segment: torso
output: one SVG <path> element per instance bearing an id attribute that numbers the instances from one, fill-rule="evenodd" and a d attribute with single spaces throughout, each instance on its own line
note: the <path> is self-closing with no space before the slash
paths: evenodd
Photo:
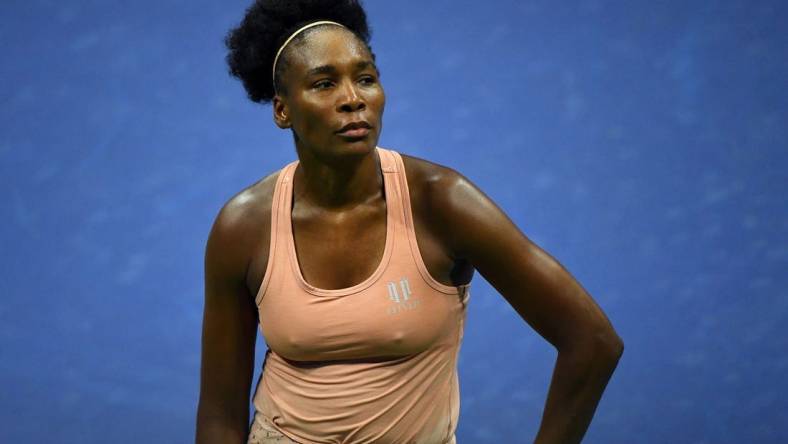
<path id="1" fill-rule="evenodd" d="M 293 232 L 301 271 L 306 281 L 316 287 L 326 289 L 346 288 L 361 282 L 373 273 L 384 251 L 386 229 L 385 225 L 386 209 L 382 196 L 375 201 L 351 211 L 333 214 L 296 205 L 292 212 Z M 428 203 L 430 191 L 440 184 L 441 176 L 447 174 L 447 168 L 416 157 L 401 154 L 406 171 L 417 242 L 424 262 L 430 274 L 439 282 L 452 286 L 463 284 L 471 280 L 473 269 L 470 263 L 459 258 L 454 258 L 447 242 L 440 237 L 441 229 Z M 246 274 L 246 287 L 253 298 L 262 283 L 267 264 L 270 239 L 271 205 L 274 186 L 279 173 L 275 172 L 246 189 L 234 198 L 244 201 L 239 207 L 244 213 L 244 238 L 248 239 L 249 251 L 243 253 L 249 256 L 249 265 Z"/>

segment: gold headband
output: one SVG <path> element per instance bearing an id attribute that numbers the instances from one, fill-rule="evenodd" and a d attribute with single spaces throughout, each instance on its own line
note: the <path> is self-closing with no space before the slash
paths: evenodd
<path id="1" fill-rule="evenodd" d="M 299 34 L 309 28 L 320 25 L 325 24 L 331 24 L 340 26 L 346 28 L 345 26 L 339 23 L 332 21 L 317 21 L 308 24 L 302 27 L 291 34 L 289 38 L 285 41 L 279 49 L 276 55 L 273 63 L 272 74 L 272 81 L 275 76 L 276 67 L 280 56 L 286 46 Z"/>

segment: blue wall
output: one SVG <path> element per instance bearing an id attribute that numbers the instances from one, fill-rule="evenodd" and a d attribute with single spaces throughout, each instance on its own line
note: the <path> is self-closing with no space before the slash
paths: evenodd
<path id="1" fill-rule="evenodd" d="M 388 101 L 381 145 L 454 167 L 488 193 L 532 239 L 563 263 L 602 306 L 627 345 L 584 441 L 592 443 L 787 443 L 788 375 L 788 142 L 788 35 L 783 28 L 788 6 L 781 1 L 481 2 L 456 1 L 392 2 L 366 1 Z M 2 194 L 0 240 L 0 442 L 23 443 L 191 443 L 199 381 L 203 252 L 208 230 L 219 208 L 235 192 L 296 158 L 290 137 L 272 124 L 269 108 L 248 102 L 239 82 L 226 75 L 222 37 L 241 18 L 247 1 L 139 0 L 135 2 L 6 0 L 0 4 L 0 187 Z M 458 443 L 528 442 L 536 434 L 556 354 L 477 273 L 459 367 L 462 393 Z M 258 373 L 265 344 L 258 340 Z"/>

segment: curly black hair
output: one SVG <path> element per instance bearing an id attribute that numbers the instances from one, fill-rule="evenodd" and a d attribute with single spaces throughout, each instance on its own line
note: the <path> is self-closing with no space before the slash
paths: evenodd
<path id="1" fill-rule="evenodd" d="M 275 55 L 279 48 L 291 34 L 305 24 L 319 20 L 331 20 L 342 24 L 355 34 L 372 52 L 369 44 L 371 33 L 363 7 L 360 0 L 256 0 L 247 10 L 239 26 L 230 30 L 224 39 L 224 44 L 230 50 L 225 59 L 229 67 L 229 73 L 241 80 L 250 100 L 259 103 L 270 103 L 277 91 L 284 93 L 281 76 L 287 64 L 286 57 L 280 56 L 274 79 L 270 78 Z M 301 33 L 293 42 L 303 39 L 306 33 Z"/>

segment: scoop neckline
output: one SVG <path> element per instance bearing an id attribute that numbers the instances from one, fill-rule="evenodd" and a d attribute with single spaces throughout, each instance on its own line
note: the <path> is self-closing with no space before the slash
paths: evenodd
<path id="1" fill-rule="evenodd" d="M 390 179 L 383 166 L 383 157 L 379 147 L 375 147 L 378 158 L 378 169 L 383 177 L 383 183 L 386 206 L 386 237 L 383 254 L 377 266 L 370 276 L 353 286 L 335 289 L 326 289 L 317 287 L 307 282 L 302 273 L 298 259 L 295 243 L 292 220 L 293 195 L 294 191 L 294 173 L 299 161 L 294 161 L 288 173 L 288 185 L 285 195 L 285 228 L 291 266 L 297 282 L 307 292 L 317 295 L 334 296 L 352 294 L 366 289 L 378 279 L 385 269 L 391 254 L 394 235 L 394 215 L 392 209 L 392 202 L 395 197 Z"/>

